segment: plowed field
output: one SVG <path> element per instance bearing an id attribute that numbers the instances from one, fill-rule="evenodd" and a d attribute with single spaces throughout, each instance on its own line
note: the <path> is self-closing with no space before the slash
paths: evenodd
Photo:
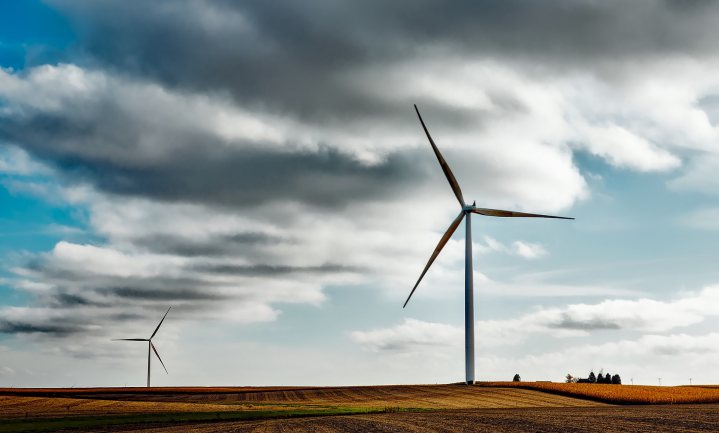
<path id="1" fill-rule="evenodd" d="M 589 401 L 518 388 L 492 387 L 470 387 L 462 385 L 418 385 L 412 386 L 340 387 L 249 391 L 218 394 L 176 394 L 141 396 L 146 401 L 185 402 L 196 402 L 237 405 L 265 405 L 269 404 L 295 406 L 346 406 L 368 408 L 383 408 L 388 407 L 438 409 L 527 407 L 584 406 L 597 404 Z"/>
<path id="2" fill-rule="evenodd" d="M 269 433 L 292 432 L 322 432 L 326 433 L 341 432 L 447 432 L 495 432 L 499 433 L 540 432 L 602 432 L 640 432 L 652 433 L 675 432 L 716 432 L 719 425 L 719 405 L 675 405 L 671 406 L 611 406 L 587 408 L 539 408 L 456 410 L 410 413 L 375 414 L 277 420 L 198 424 L 137 430 L 145 433 L 174 432 L 204 433 L 209 432 L 256 432 Z"/>

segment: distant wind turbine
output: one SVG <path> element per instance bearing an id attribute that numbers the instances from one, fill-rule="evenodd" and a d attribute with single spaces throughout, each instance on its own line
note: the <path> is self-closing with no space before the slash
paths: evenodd
<path id="1" fill-rule="evenodd" d="M 475 379 L 474 370 L 474 311 L 473 288 L 472 251 L 471 224 L 470 213 L 496 217 L 523 217 L 569 219 L 573 218 L 482 208 L 476 207 L 476 201 L 471 206 L 465 203 L 460 187 L 448 164 L 444 159 L 432 138 L 424 122 L 416 105 L 414 105 L 415 110 L 424 131 L 444 173 L 461 207 L 460 213 L 452 222 L 440 240 L 402 308 L 406 306 L 422 279 L 434 261 L 462 221 L 466 216 L 465 245 L 465 346 L 466 384 L 473 384 Z"/>
<path id="2" fill-rule="evenodd" d="M 167 311 L 155 329 L 151 336 L 147 339 L 138 338 L 120 339 L 115 339 L 112 341 L 137 341 L 148 342 L 147 374 L 147 387 L 150 387 L 151 367 L 151 351 L 154 352 L 158 359 L 161 363 L 167 374 L 169 374 L 158 352 L 152 342 L 152 337 L 153 339 L 165 319 L 171 308 L 170 306 Z"/>

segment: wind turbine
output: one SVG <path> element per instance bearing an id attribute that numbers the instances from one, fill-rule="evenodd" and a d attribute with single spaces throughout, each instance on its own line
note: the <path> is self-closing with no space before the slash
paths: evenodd
<path id="1" fill-rule="evenodd" d="M 452 222 L 440 240 L 404 304 L 404 309 L 424 276 L 434 261 L 460 224 L 464 218 L 466 224 L 465 235 L 465 348 L 466 384 L 474 384 L 474 312 L 473 289 L 471 218 L 471 213 L 495 217 L 522 217 L 568 219 L 572 218 L 519 212 L 476 207 L 476 201 L 471 206 L 465 203 L 460 187 L 450 168 L 434 142 L 424 122 L 416 105 L 414 105 L 415 110 L 424 131 L 444 173 L 461 207 L 460 213 Z"/>
<path id="2" fill-rule="evenodd" d="M 112 341 L 137 341 L 148 342 L 147 374 L 147 387 L 150 387 L 151 365 L 151 351 L 153 351 L 161 363 L 167 374 L 168 374 L 167 370 L 158 352 L 152 342 L 152 338 L 156 335 L 165 318 L 169 312 L 171 308 L 170 306 L 167 311 L 155 329 L 151 336 L 147 339 L 138 338 L 120 339 L 116 339 Z"/>

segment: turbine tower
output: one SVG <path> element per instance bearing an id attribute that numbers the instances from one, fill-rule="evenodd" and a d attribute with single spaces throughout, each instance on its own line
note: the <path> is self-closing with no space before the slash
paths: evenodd
<path id="1" fill-rule="evenodd" d="M 416 105 L 414 105 L 415 110 L 424 131 L 444 173 L 461 207 L 459 214 L 452 222 L 440 240 L 404 304 L 404 309 L 424 276 L 434 261 L 460 224 L 464 218 L 466 226 L 465 235 L 465 346 L 466 384 L 473 384 L 475 379 L 474 370 L 475 363 L 474 352 L 474 310 L 473 287 L 472 250 L 471 223 L 471 213 L 495 217 L 522 217 L 568 219 L 572 218 L 484 208 L 477 208 L 475 201 L 471 206 L 465 203 L 460 187 L 450 168 L 434 142 L 424 122 Z"/>
<path id="2" fill-rule="evenodd" d="M 138 338 L 120 339 L 116 339 L 112 341 L 140 341 L 148 343 L 147 373 L 147 387 L 150 387 L 151 369 L 151 351 L 154 352 L 158 359 L 161 363 L 167 374 L 168 374 L 167 370 L 158 352 L 152 342 L 152 337 L 153 339 L 165 319 L 171 308 L 170 306 L 167 311 L 155 329 L 151 336 L 147 339 Z"/>

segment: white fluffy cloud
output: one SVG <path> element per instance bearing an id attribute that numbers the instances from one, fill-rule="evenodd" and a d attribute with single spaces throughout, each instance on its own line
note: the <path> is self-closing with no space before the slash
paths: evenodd
<path id="1" fill-rule="evenodd" d="M 521 241 L 516 241 L 512 244 L 514 250 L 516 254 L 524 258 L 529 259 L 537 259 L 546 256 L 548 253 L 542 245 L 534 243 L 530 243 Z"/>
<path id="2" fill-rule="evenodd" d="M 689 293 L 673 300 L 661 301 L 647 299 L 627 300 L 610 300 L 595 304 L 575 304 L 560 308 L 548 308 L 507 320 L 477 321 L 475 329 L 479 353 L 477 370 L 480 380 L 508 380 L 518 371 L 524 380 L 546 380 L 561 381 L 567 373 L 582 377 L 592 370 L 619 373 L 627 384 L 632 379 L 638 384 L 657 384 L 657 377 L 663 377 L 663 384 L 686 384 L 691 376 L 695 383 L 714 383 L 719 379 L 713 367 L 719 360 L 719 333 L 676 332 L 681 329 L 716 317 L 719 310 L 719 287 L 711 286 L 695 293 Z M 409 356 L 418 370 L 430 369 L 433 374 L 452 378 L 460 375 L 464 335 L 464 327 L 406 318 L 402 323 L 392 327 L 353 332 L 350 337 L 368 351 L 396 363 L 405 363 Z M 594 331 L 611 331 L 615 337 L 609 340 L 577 337 L 594 337 Z M 635 337 L 627 336 L 627 330 L 639 335 Z M 522 346 L 520 351 L 511 349 Z"/>
<path id="3" fill-rule="evenodd" d="M 426 322 L 409 318 L 401 324 L 394 327 L 369 331 L 356 331 L 351 334 L 353 339 L 367 348 L 374 351 L 385 350 L 408 351 L 444 346 L 454 346 L 463 336 L 463 329 L 446 324 Z"/>
<path id="4" fill-rule="evenodd" d="M 673 189 L 682 192 L 692 191 L 714 196 L 719 194 L 719 176 L 716 175 L 719 170 L 719 155 L 715 154 L 704 154 L 699 157 L 694 159 L 686 171 L 676 178 L 669 182 L 669 186 Z"/>
<path id="5" fill-rule="evenodd" d="M 662 301 L 643 298 L 634 300 L 608 300 L 595 304 L 570 304 L 565 307 L 545 308 L 513 319 L 478 321 L 475 326 L 480 332 L 477 338 L 480 345 L 491 346 L 512 345 L 520 343 L 535 333 L 558 337 L 575 337 L 588 336 L 595 331 L 629 331 L 655 333 L 668 331 L 700 323 L 708 317 L 719 315 L 719 286 L 709 286 L 700 291 L 674 300 Z M 371 350 L 414 350 L 418 347 L 437 345 L 459 344 L 462 340 L 463 328 L 441 323 L 426 322 L 414 319 L 405 319 L 404 323 L 389 328 L 354 332 L 351 337 Z"/>
<path id="6" fill-rule="evenodd" d="M 497 252 L 516 256 L 531 260 L 541 258 L 548 255 L 550 253 L 540 244 L 519 240 L 515 241 L 508 245 L 501 242 L 494 238 L 485 235 L 483 237 L 484 243 L 475 242 L 473 245 L 474 250 L 480 253 Z"/>

